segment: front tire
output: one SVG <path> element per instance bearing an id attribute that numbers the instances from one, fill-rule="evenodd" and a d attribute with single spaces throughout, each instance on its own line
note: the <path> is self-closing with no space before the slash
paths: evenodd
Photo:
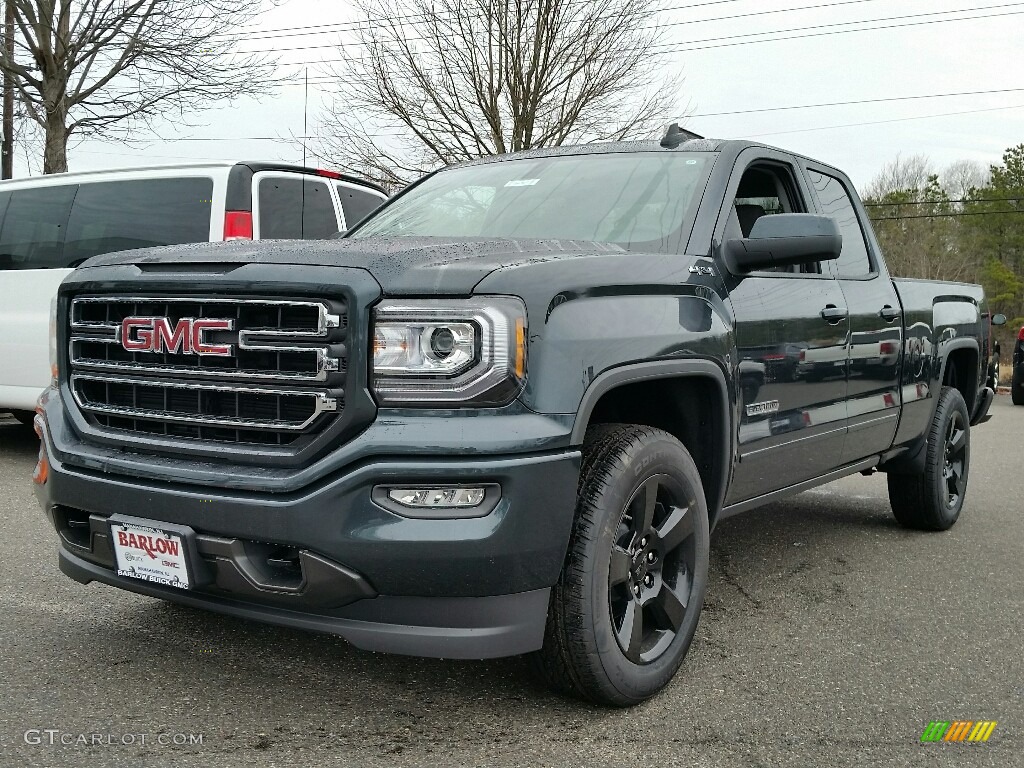
<path id="1" fill-rule="evenodd" d="M 967 488 L 970 459 L 970 420 L 966 405 L 960 392 L 950 387 L 943 387 L 928 435 L 925 470 L 919 475 L 889 474 L 887 478 L 890 502 L 894 515 L 901 525 L 912 529 L 936 531 L 948 530 L 956 523 L 962 509 Z"/>
<path id="2" fill-rule="evenodd" d="M 543 649 L 534 656 L 541 675 L 556 689 L 605 705 L 630 706 L 655 695 L 672 679 L 687 652 L 697 626 L 707 584 L 709 541 L 708 510 L 698 470 L 684 446 L 670 434 L 652 427 L 632 425 L 601 425 L 588 431 L 584 446 L 575 522 L 563 570 L 552 592 Z"/>
<path id="3" fill-rule="evenodd" d="M 1015 366 L 1014 372 L 1011 378 L 1011 400 L 1014 405 L 1024 405 L 1024 378 L 1018 372 L 1019 369 Z"/>

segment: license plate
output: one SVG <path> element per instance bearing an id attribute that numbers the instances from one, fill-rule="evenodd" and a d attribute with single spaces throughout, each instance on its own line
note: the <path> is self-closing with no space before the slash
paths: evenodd
<path id="1" fill-rule="evenodd" d="M 191 585 L 184 539 L 182 535 L 146 525 L 119 521 L 112 522 L 110 528 L 118 575 L 189 590 Z"/>

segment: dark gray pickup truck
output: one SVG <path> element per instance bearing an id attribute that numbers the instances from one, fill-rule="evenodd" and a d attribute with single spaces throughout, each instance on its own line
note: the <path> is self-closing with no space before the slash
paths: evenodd
<path id="1" fill-rule="evenodd" d="M 227 243 L 142 250 L 93 258 L 63 282 L 55 308 L 54 382 L 41 399 L 35 424 L 43 442 L 35 478 L 38 498 L 59 536 L 59 567 L 79 583 L 94 581 L 243 618 L 339 634 L 361 649 L 453 658 L 531 654 L 542 674 L 561 690 L 613 705 L 635 704 L 659 691 L 675 674 L 695 633 L 707 583 L 710 532 L 720 519 L 855 472 L 886 471 L 893 511 L 902 525 L 947 530 L 960 516 L 967 490 L 971 425 L 985 419 L 993 394 L 985 384 L 991 322 L 979 286 L 890 279 L 863 208 L 845 174 L 817 161 L 750 142 L 705 140 L 672 130 L 661 142 L 595 145 L 490 158 L 442 170 L 415 183 L 341 240 L 317 242 Z"/>

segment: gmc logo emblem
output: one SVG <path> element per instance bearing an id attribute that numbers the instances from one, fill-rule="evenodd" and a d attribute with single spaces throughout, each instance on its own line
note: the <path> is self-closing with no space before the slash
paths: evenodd
<path id="1" fill-rule="evenodd" d="M 120 341 L 124 349 L 133 351 L 225 356 L 232 356 L 232 345 L 214 344 L 206 342 L 205 334 L 209 331 L 233 330 L 233 321 L 228 319 L 192 318 L 182 318 L 172 327 L 170 319 L 163 317 L 129 317 L 124 319 L 121 325 Z"/>

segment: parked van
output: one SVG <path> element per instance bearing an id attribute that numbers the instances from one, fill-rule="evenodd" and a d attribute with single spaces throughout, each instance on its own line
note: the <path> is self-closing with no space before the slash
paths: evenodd
<path id="1" fill-rule="evenodd" d="M 276 163 L 222 162 L 55 175 L 0 182 L 0 411 L 9 410 L 28 422 L 37 397 L 50 380 L 48 357 L 48 317 L 50 304 L 60 282 L 75 267 L 92 256 L 122 250 L 195 242 L 243 239 L 322 239 L 353 226 L 387 198 L 381 189 L 363 180 L 339 173 Z"/>

